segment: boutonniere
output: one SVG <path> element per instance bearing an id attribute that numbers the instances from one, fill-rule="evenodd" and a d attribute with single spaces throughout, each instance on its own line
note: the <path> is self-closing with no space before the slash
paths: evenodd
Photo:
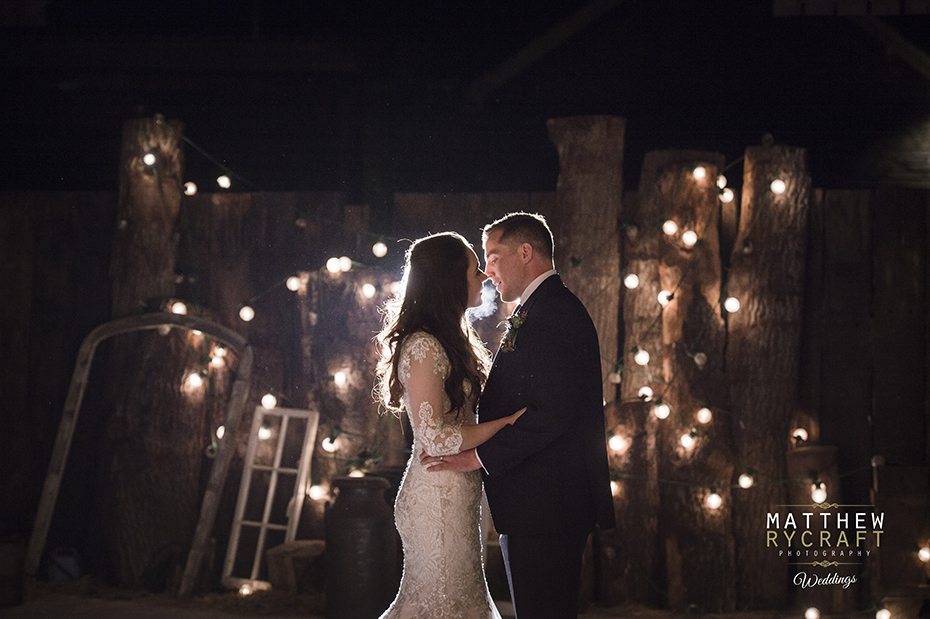
<path id="1" fill-rule="evenodd" d="M 505 326 L 505 330 L 502 337 L 501 344 L 501 352 L 509 352 L 515 350 L 515 346 L 518 329 L 524 324 L 526 317 L 526 311 L 522 311 L 512 315 L 505 320 L 499 323 L 497 327 Z"/>

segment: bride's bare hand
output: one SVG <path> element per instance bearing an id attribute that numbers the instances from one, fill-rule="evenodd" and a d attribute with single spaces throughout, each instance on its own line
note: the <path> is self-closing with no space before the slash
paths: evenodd
<path id="1" fill-rule="evenodd" d="M 509 420 L 508 423 L 512 425 L 527 409 L 527 407 L 523 407 L 523 408 L 519 410 L 515 413 L 509 416 Z"/>

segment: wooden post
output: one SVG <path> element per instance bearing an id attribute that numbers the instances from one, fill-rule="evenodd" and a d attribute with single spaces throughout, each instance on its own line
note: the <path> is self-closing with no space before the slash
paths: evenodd
<path id="1" fill-rule="evenodd" d="M 625 119 L 607 116 L 590 116 L 553 119 L 548 120 L 549 135 L 559 151 L 560 171 L 553 211 L 545 214 L 555 237 L 555 263 L 563 280 L 585 305 L 596 326 L 599 336 L 605 399 L 610 402 L 615 399 L 616 386 L 606 378 L 615 371 L 618 358 L 618 325 L 620 284 L 620 258 L 619 219 L 621 210 L 623 158 Z"/>
<path id="2" fill-rule="evenodd" d="M 109 353 L 107 402 L 112 407 L 101 449 L 100 503 L 103 509 L 101 541 L 117 582 L 124 586 L 165 587 L 168 571 L 181 562 L 192 538 L 197 518 L 201 467 L 204 463 L 205 417 L 205 386 L 186 390 L 184 386 L 188 373 L 203 368 L 204 347 L 209 345 L 202 336 L 173 330 L 164 335 L 154 332 L 123 335 L 114 341 Z M 174 292 L 183 159 L 180 123 L 157 118 L 128 120 L 124 126 L 117 225 L 111 267 L 113 317 L 117 318 L 162 308 Z M 155 158 L 146 162 L 146 154 Z"/>
<path id="3" fill-rule="evenodd" d="M 780 146 L 757 146 L 746 149 L 739 233 L 733 251 L 725 295 L 739 299 L 741 309 L 727 314 L 729 336 L 725 355 L 731 407 L 735 421 L 733 428 L 736 467 L 756 470 L 755 485 L 746 491 L 733 493 L 738 604 L 742 609 L 783 608 L 787 589 L 787 573 L 783 560 L 764 546 L 766 513 L 785 503 L 785 487 L 777 481 L 786 478 L 786 455 L 790 425 L 797 408 L 801 317 L 810 186 L 805 149 Z M 785 184 L 771 185 L 778 179 Z"/>

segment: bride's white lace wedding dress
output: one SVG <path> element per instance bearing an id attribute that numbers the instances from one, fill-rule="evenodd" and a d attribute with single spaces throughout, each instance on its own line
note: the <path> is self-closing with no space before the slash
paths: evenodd
<path id="1" fill-rule="evenodd" d="M 463 423 L 450 413 L 444 414 L 450 404 L 443 386 L 451 370 L 448 359 L 439 341 L 425 332 L 417 332 L 403 341 L 398 366 L 398 376 L 405 389 L 403 403 L 413 428 L 413 452 L 406 469 L 395 503 L 395 522 L 403 543 L 404 565 L 402 580 L 396 598 L 380 619 L 501 619 L 487 588 L 482 560 L 482 539 L 479 525 L 482 487 L 480 472 L 458 473 L 449 471 L 429 472 L 418 461 L 422 450 L 432 455 L 447 455 L 457 453 L 462 442 L 461 427 Z M 476 424 L 473 405 L 468 403 L 464 424 Z"/>

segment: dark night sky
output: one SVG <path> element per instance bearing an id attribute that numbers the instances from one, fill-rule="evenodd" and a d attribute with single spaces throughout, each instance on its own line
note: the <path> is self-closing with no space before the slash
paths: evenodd
<path id="1" fill-rule="evenodd" d="M 643 155 L 651 149 L 682 148 L 720 151 L 731 161 L 768 132 L 780 143 L 808 148 L 815 187 L 850 187 L 885 181 L 901 166 L 911 167 L 908 183 L 930 182 L 930 81 L 846 18 L 837 16 L 774 17 L 770 1 L 742 0 L 687 1 L 625 0 L 493 91 L 476 107 L 468 97 L 468 85 L 588 3 L 550 0 L 396 3 L 349 0 L 252 2 L 50 0 L 43 28 L 6 27 L 0 43 L 0 189 L 116 190 L 121 122 L 126 118 L 160 113 L 183 122 L 189 138 L 263 190 L 340 190 L 376 206 L 394 191 L 553 191 L 558 173 L 558 159 L 545 131 L 547 117 L 608 113 L 627 118 L 625 177 L 628 188 L 635 188 Z M 930 15 L 880 18 L 928 52 Z M 187 175 L 206 190 L 217 172 L 213 164 L 188 147 Z M 307 51 L 320 41 L 323 54 Z"/>

